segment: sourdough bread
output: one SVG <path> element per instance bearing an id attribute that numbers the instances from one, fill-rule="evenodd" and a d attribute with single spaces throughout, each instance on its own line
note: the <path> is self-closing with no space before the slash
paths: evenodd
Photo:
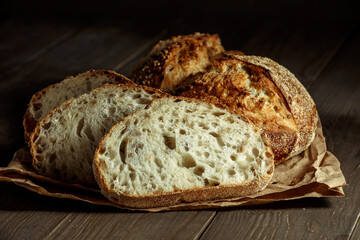
<path id="1" fill-rule="evenodd" d="M 131 79 L 138 84 L 158 88 L 167 92 L 171 92 L 187 77 L 196 73 L 205 71 L 210 64 L 212 57 L 224 51 L 224 49 L 220 42 L 220 38 L 216 35 L 195 33 L 194 35 L 177 36 L 167 40 L 159 42 L 146 57 L 141 60 L 133 70 L 130 76 Z"/>
<path id="2" fill-rule="evenodd" d="M 311 97 L 303 86 L 289 70 L 268 58 L 253 56 L 242 56 L 235 54 L 228 54 L 214 61 L 211 69 L 205 73 L 200 73 L 187 79 L 191 84 L 178 92 L 181 96 L 200 99 L 206 101 L 208 101 L 246 116 L 256 125 L 262 129 L 270 140 L 270 144 L 275 156 L 275 163 L 283 161 L 305 150 L 310 144 L 314 138 L 318 117 L 315 105 Z"/>
<path id="3" fill-rule="evenodd" d="M 93 165 L 94 174 L 102 193 L 112 201 L 122 206 L 134 208 L 146 208 L 172 205 L 184 202 L 192 202 L 244 196 L 250 195 L 265 188 L 272 176 L 274 169 L 273 154 L 267 144 L 267 138 L 262 135 L 260 130 L 245 119 L 232 114 L 228 111 L 207 103 L 184 98 L 164 97 L 160 99 L 155 99 L 145 110 L 141 110 L 127 117 L 112 128 L 100 142 L 95 154 Z"/>
<path id="4" fill-rule="evenodd" d="M 31 153 L 33 157 L 33 166 L 40 174 L 69 183 L 77 183 L 85 185 L 94 185 L 95 181 L 93 177 L 92 168 L 92 163 L 95 150 L 100 140 L 106 132 L 108 132 L 113 125 L 123 119 L 128 115 L 138 110 L 145 108 L 154 98 L 161 97 L 163 93 L 157 90 L 132 84 L 128 85 L 106 85 L 91 91 L 91 92 L 69 100 L 53 110 L 39 122 L 31 136 Z"/>
<path id="5" fill-rule="evenodd" d="M 31 133 L 32 133 L 37 123 L 53 109 L 72 97 L 77 97 L 84 93 L 88 93 L 93 89 L 101 86 L 107 83 L 115 84 L 122 83 L 131 84 L 132 81 L 112 71 L 104 70 L 91 70 L 76 76 L 72 76 L 67 78 L 61 82 L 51 85 L 33 95 L 29 104 L 23 121 L 25 141 L 29 142 Z"/>

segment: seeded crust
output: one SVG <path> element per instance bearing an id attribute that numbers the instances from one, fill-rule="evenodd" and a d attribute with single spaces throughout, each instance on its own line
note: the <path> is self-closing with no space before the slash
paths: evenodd
<path id="1" fill-rule="evenodd" d="M 243 196 L 247 196 L 262 190 L 267 186 L 271 179 L 274 171 L 274 161 L 272 151 L 268 144 L 268 138 L 261 134 L 265 147 L 264 152 L 267 160 L 266 165 L 261 167 L 267 170 L 266 174 L 260 175 L 255 174 L 256 178 L 250 181 L 237 182 L 236 184 L 224 184 L 199 187 L 183 190 L 175 188 L 173 191 L 158 191 L 146 194 L 128 193 L 113 190 L 114 183 L 106 180 L 104 168 L 108 168 L 107 163 L 100 160 L 107 153 L 107 138 L 111 138 L 113 134 L 114 141 L 119 141 L 117 135 L 121 129 L 120 136 L 125 133 L 125 129 L 134 124 L 138 127 L 137 123 L 140 122 L 142 117 L 148 118 L 155 115 L 153 109 L 158 104 L 162 104 L 168 106 L 167 98 L 176 101 L 183 101 L 195 103 L 202 105 L 206 104 L 212 106 L 213 104 L 204 102 L 199 100 L 180 97 L 176 97 L 167 95 L 161 98 L 153 100 L 151 104 L 147 106 L 145 110 L 141 110 L 131 115 L 127 116 L 124 120 L 113 126 L 109 132 L 101 140 L 96 150 L 93 165 L 93 169 L 94 175 L 103 195 L 113 202 L 123 207 L 140 208 L 151 208 L 155 207 L 176 205 L 185 202 L 196 202 L 210 200 L 224 199 Z M 248 124 L 254 127 L 244 116 L 240 117 L 232 114 Z M 227 111 L 220 108 L 216 114 L 222 115 L 222 111 Z M 178 112 L 180 116 L 186 116 L 185 109 L 184 113 Z M 118 171 L 118 175 L 123 174 L 124 170 Z M 137 150 L 130 148 L 130 154 Z M 259 159 L 255 161 L 260 167 Z M 130 130 L 130 132 L 141 130 L 139 129 Z M 111 158 L 110 161 L 114 162 L 116 158 Z M 121 159 L 120 161 L 126 162 L 129 160 Z M 149 146 L 154 146 L 154 143 L 149 143 Z M 147 126 L 151 129 L 155 129 L 151 126 Z M 157 134 L 161 134 L 157 130 Z M 173 150 L 179 151 L 177 148 Z M 161 173 L 157 172 L 155 175 Z M 130 178 L 128 181 L 131 182 Z"/>
<path id="2" fill-rule="evenodd" d="M 49 86 L 34 94 L 31 99 L 24 117 L 23 121 L 25 142 L 29 143 L 31 134 L 35 128 L 36 124 L 52 109 L 69 99 L 91 91 L 95 87 L 99 87 L 105 83 L 113 84 L 117 84 L 121 83 L 126 84 L 133 84 L 133 82 L 122 75 L 118 74 L 115 72 L 107 70 L 90 70 L 75 76 L 71 76 L 58 83 Z M 79 84 L 84 85 L 79 90 L 75 90 Z M 55 99 L 54 93 L 60 95 Z M 48 111 L 44 109 L 44 105 L 47 105 Z M 47 99 L 51 98 L 52 104 Z"/>
<path id="3" fill-rule="evenodd" d="M 172 37 L 171 39 L 164 41 L 160 41 L 145 58 L 141 60 L 133 70 L 130 76 L 131 79 L 138 84 L 157 88 L 163 91 L 171 93 L 185 78 L 196 73 L 205 71 L 210 64 L 212 57 L 225 51 L 217 34 L 213 35 L 196 33 L 192 35 Z"/>
<path id="4" fill-rule="evenodd" d="M 254 124 L 261 128 L 270 140 L 270 144 L 275 156 L 275 163 L 278 163 L 298 154 L 306 149 L 312 141 L 315 135 L 315 131 L 318 118 L 315 104 L 306 90 L 293 74 L 285 68 L 277 63 L 267 58 L 254 56 L 242 56 L 236 54 L 225 54 L 214 61 L 211 69 L 205 73 L 201 73 L 190 77 L 185 81 L 190 85 L 178 90 L 178 94 L 185 97 L 201 99 L 229 109 L 239 114 L 247 116 Z"/>

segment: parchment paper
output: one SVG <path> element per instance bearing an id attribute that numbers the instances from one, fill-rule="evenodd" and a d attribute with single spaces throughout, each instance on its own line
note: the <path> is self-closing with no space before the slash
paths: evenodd
<path id="1" fill-rule="evenodd" d="M 262 191 L 247 197 L 227 199 L 212 201 L 189 203 L 183 203 L 176 206 L 145 209 L 131 209 L 116 205 L 109 201 L 102 195 L 98 189 L 91 189 L 75 184 L 66 184 L 37 174 L 32 166 L 32 158 L 27 147 L 18 150 L 14 156 L 8 167 L 0 168 L 0 181 L 9 181 L 43 195 L 53 196 L 59 198 L 66 198 L 84 201 L 96 204 L 113 206 L 125 209 L 149 211 L 154 212 L 158 211 L 213 208 L 226 207 L 232 207 L 246 205 L 255 205 L 284 200 L 296 199 L 308 197 L 321 197 L 344 196 L 342 187 L 346 185 L 346 181 L 340 168 L 340 163 L 336 157 L 327 150 L 325 141 L 320 123 L 316 132 L 315 139 L 307 150 L 291 159 L 276 166 L 274 175 L 270 184 Z"/>

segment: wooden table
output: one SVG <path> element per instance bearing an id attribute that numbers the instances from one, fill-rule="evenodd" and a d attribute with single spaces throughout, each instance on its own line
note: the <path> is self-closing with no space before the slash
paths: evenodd
<path id="1" fill-rule="evenodd" d="M 130 17 L 123 9 L 118 16 L 110 17 L 104 14 L 83 19 L 74 15 L 71 19 L 47 16 L 45 20 L 30 14 L 0 14 L 0 49 L 1 53 L 0 68 L 0 145 L 1 157 L 0 166 L 6 166 L 12 158 L 13 153 L 24 145 L 23 139 L 22 118 L 32 94 L 52 83 L 58 82 L 67 76 L 83 72 L 91 68 L 100 69 L 111 69 L 123 74 L 128 74 L 133 64 L 146 54 L 157 41 L 173 35 L 192 33 L 196 31 L 218 33 L 226 49 L 238 49 L 249 55 L 257 55 L 270 57 L 291 70 L 309 91 L 316 102 L 323 126 L 328 148 L 340 161 L 348 186 L 344 188 L 345 198 L 311 198 L 273 203 L 262 206 L 194 211 L 180 211 L 153 213 L 123 211 L 116 208 L 92 205 L 84 202 L 42 196 L 10 183 L 0 182 L 0 239 L 183 239 L 360 239 L 360 108 L 360 34 L 358 22 L 350 21 L 306 20 L 293 17 L 288 21 L 277 19 L 247 21 L 241 17 L 196 19 L 175 17 L 165 21 L 155 17 Z M 21 13 L 27 12 L 24 7 Z"/>

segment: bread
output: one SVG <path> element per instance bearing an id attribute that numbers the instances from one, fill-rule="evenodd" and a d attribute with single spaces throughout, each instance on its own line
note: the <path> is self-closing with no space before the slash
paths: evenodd
<path id="1" fill-rule="evenodd" d="M 76 183 L 88 186 L 96 185 L 92 171 L 92 163 L 95 150 L 100 140 L 106 132 L 108 132 L 113 125 L 123 119 L 128 115 L 138 110 L 146 107 L 154 98 L 160 97 L 164 94 L 158 90 L 132 84 L 126 85 L 107 85 L 94 89 L 90 93 L 68 100 L 53 110 L 39 122 L 31 136 L 31 153 L 33 157 L 33 166 L 42 175 L 65 182 L 72 183 Z"/>
<path id="2" fill-rule="evenodd" d="M 159 42 L 146 57 L 141 60 L 133 70 L 130 76 L 131 79 L 138 84 L 158 88 L 167 92 L 172 92 L 176 87 L 180 83 L 189 76 L 201 72 L 205 71 L 210 64 L 212 57 L 224 51 L 224 49 L 220 42 L 220 38 L 216 35 L 195 33 L 194 35 L 172 37 L 171 39 Z"/>
<path id="3" fill-rule="evenodd" d="M 246 116 L 256 125 L 262 129 L 270 140 L 270 144 L 275 156 L 275 162 L 278 163 L 298 154 L 306 149 L 314 139 L 318 118 L 316 107 L 312 99 L 309 94 L 303 86 L 289 70 L 268 58 L 255 56 L 242 56 L 235 53 L 231 54 L 225 54 L 214 61 L 211 69 L 204 73 L 200 73 L 190 77 L 187 81 L 189 85 L 183 89 L 178 90 L 178 94 L 185 97 L 195 98 L 211 102 L 225 108 Z"/>
<path id="4" fill-rule="evenodd" d="M 129 116 L 111 128 L 110 132 L 101 140 L 95 154 L 93 165 L 94 174 L 102 193 L 110 200 L 122 206 L 134 208 L 147 208 L 172 205 L 187 202 L 201 201 L 246 196 L 264 189 L 271 179 L 274 169 L 273 154 L 267 144 L 267 138 L 263 137 L 260 130 L 244 119 L 235 115 L 224 109 L 217 108 L 213 105 L 195 100 L 171 97 L 164 97 L 160 99 L 155 99 L 145 110 L 141 110 Z"/>
<path id="5" fill-rule="evenodd" d="M 23 121 L 25 136 L 25 141 L 29 142 L 31 133 L 32 133 L 37 123 L 53 109 L 72 97 L 77 97 L 84 93 L 88 93 L 93 89 L 107 83 L 117 84 L 118 83 L 125 83 L 130 84 L 132 82 L 123 76 L 111 71 L 97 70 L 91 70 L 84 73 L 74 76 L 69 77 L 62 81 L 62 82 L 51 85 L 33 95 L 29 104 Z"/>

